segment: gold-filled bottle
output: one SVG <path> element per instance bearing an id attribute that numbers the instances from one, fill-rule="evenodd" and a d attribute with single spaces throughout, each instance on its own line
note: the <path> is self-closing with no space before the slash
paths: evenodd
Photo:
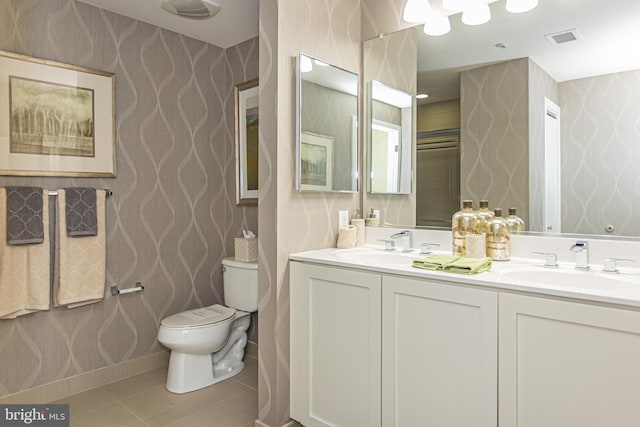
<path id="1" fill-rule="evenodd" d="M 500 208 L 496 208 L 494 217 L 493 217 L 487 221 L 486 244 L 486 255 L 495 261 L 510 260 L 510 230 L 509 225 L 506 220 L 502 216 L 502 211 Z"/>
<path id="2" fill-rule="evenodd" d="M 511 233 L 513 234 L 517 233 L 521 233 L 525 231 L 525 223 L 521 218 L 517 216 L 516 212 L 516 208 L 509 208 L 509 215 L 505 219 L 509 225 Z"/>
<path id="3" fill-rule="evenodd" d="M 462 203 L 462 210 L 454 214 L 452 218 L 453 255 L 466 256 L 466 235 L 471 234 L 476 232 L 478 220 L 472 208 L 472 200 L 464 200 Z"/>

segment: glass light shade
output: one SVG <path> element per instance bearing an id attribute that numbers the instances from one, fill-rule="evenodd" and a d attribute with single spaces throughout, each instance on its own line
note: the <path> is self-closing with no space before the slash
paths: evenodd
<path id="1" fill-rule="evenodd" d="M 417 23 L 421 23 L 425 22 L 427 14 L 429 13 L 429 5 L 427 0 L 407 0 L 404 10 L 403 14 L 403 18 L 406 22 Z"/>
<path id="2" fill-rule="evenodd" d="M 530 11 L 538 5 L 538 0 L 506 0 L 506 8 L 508 12 L 515 13 L 522 13 Z"/>
<path id="3" fill-rule="evenodd" d="M 458 12 L 462 11 L 467 3 L 467 0 L 443 0 L 442 5 L 443 8 L 453 12 Z"/>
<path id="4" fill-rule="evenodd" d="M 429 13 L 426 18 L 423 30 L 425 34 L 432 36 L 438 36 L 446 34 L 449 32 L 451 28 L 449 19 L 447 16 L 443 16 L 433 13 Z"/>
<path id="5" fill-rule="evenodd" d="M 463 12 L 461 20 L 464 24 L 469 25 L 479 25 L 483 24 L 487 22 L 491 19 L 491 14 L 489 6 L 487 4 L 480 2 L 472 2 L 474 3 L 469 3 Z"/>

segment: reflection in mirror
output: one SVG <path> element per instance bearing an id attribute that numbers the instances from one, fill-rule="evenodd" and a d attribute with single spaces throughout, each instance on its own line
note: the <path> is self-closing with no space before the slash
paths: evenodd
<path id="1" fill-rule="evenodd" d="M 298 57 L 297 65 L 297 144 L 296 148 L 297 176 L 296 188 L 301 191 L 346 192 L 358 192 L 358 133 L 357 126 L 358 104 L 358 78 L 357 74 L 336 67 L 301 53 Z"/>
<path id="2" fill-rule="evenodd" d="M 462 25 L 459 16 L 451 16 L 452 32 L 442 37 L 427 37 L 418 26 L 401 32 L 417 34 L 417 93 L 429 93 L 428 101 L 418 101 L 417 121 L 418 151 L 423 136 L 433 136 L 459 128 L 460 163 L 459 180 L 461 199 L 489 199 L 492 208 L 516 207 L 531 231 L 630 236 L 640 236 L 640 170 L 637 166 L 640 154 L 637 142 L 640 138 L 640 52 L 632 41 L 640 39 L 640 27 L 634 18 L 640 15 L 640 2 L 633 0 L 616 0 L 615 5 L 597 0 L 583 0 L 579 2 L 540 2 L 537 8 L 525 14 L 509 14 L 501 1 L 491 3 L 492 20 L 486 24 L 476 27 Z M 449 219 L 458 206 L 440 212 L 436 221 Z M 416 187 L 419 193 L 426 172 L 418 167 Z M 364 74 L 368 74 L 367 43 L 380 43 L 377 38 L 365 42 Z M 442 177 L 454 172 L 453 162 L 443 167 Z M 399 69 L 407 68 L 405 64 L 396 63 Z M 418 224 L 422 212 L 415 212 Z M 419 200 L 415 209 L 422 209 Z M 449 183 L 435 184 L 441 188 Z"/>
<path id="3" fill-rule="evenodd" d="M 369 147 L 369 176 L 370 182 L 369 193 L 377 193 L 410 194 L 412 177 L 412 138 L 413 98 L 410 94 L 386 85 L 374 79 L 371 83 L 370 95 L 371 125 Z"/>

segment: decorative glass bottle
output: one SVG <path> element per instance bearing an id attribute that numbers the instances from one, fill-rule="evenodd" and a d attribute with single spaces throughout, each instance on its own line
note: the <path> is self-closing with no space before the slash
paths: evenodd
<path id="1" fill-rule="evenodd" d="M 502 217 L 502 210 L 496 207 L 494 216 L 487 221 L 486 244 L 486 255 L 495 261 L 510 260 L 510 231 L 509 224 Z"/>
<path id="2" fill-rule="evenodd" d="M 521 233 L 525 231 L 525 223 L 521 218 L 517 216 L 516 212 L 516 208 L 509 208 L 509 215 L 505 219 L 509 225 L 512 234 L 517 233 Z"/>
<path id="3" fill-rule="evenodd" d="M 462 210 L 454 214 L 452 218 L 453 255 L 466 256 L 466 235 L 469 234 L 475 233 L 477 226 L 477 218 L 472 209 L 472 201 L 468 200 L 464 200 L 462 203 Z"/>
<path id="4" fill-rule="evenodd" d="M 488 208 L 489 204 L 489 200 L 480 200 L 479 205 L 479 209 L 474 212 L 478 218 L 478 225 L 476 233 L 481 234 L 486 234 L 486 229 L 487 221 L 495 215 Z"/>

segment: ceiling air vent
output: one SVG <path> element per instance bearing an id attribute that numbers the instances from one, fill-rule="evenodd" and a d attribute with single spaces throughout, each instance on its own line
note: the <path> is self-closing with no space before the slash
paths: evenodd
<path id="1" fill-rule="evenodd" d="M 218 5 L 207 0 L 162 0 L 161 6 L 165 10 L 175 15 L 186 18 L 199 20 L 212 17 L 218 13 L 220 8 Z"/>
<path id="2" fill-rule="evenodd" d="M 582 39 L 575 28 L 573 29 L 567 30 L 551 34 L 544 35 L 550 44 L 555 45 L 562 44 Z"/>

